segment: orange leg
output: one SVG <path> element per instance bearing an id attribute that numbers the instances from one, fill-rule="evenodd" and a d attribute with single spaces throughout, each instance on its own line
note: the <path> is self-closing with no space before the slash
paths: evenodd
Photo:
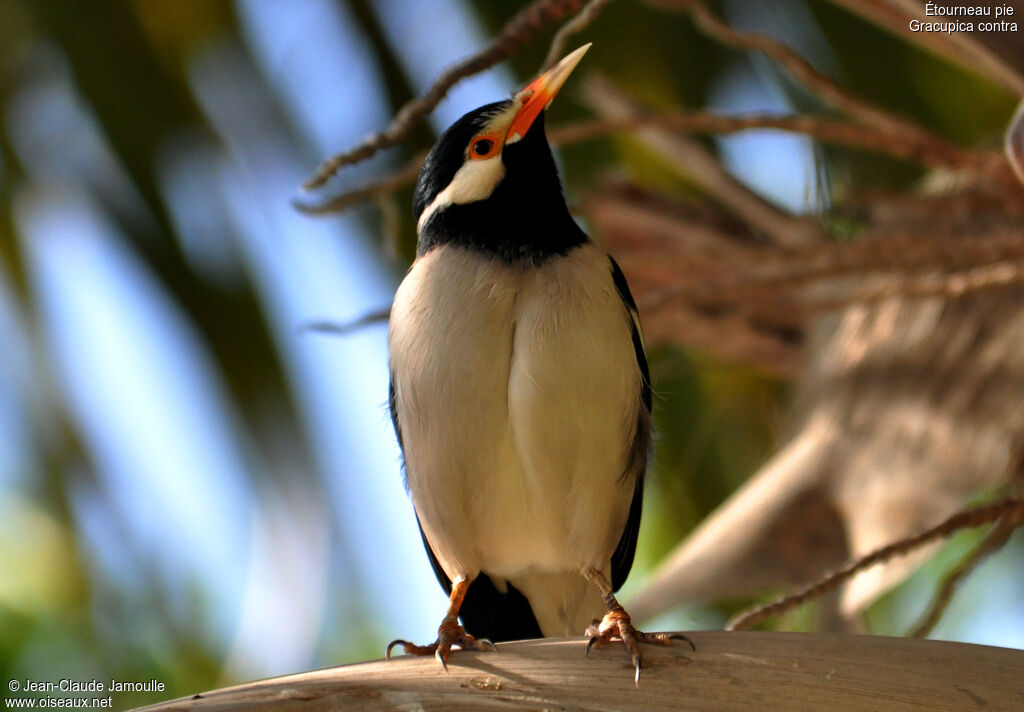
<path id="1" fill-rule="evenodd" d="M 387 646 L 386 659 L 390 660 L 392 649 L 397 645 L 401 645 L 405 654 L 418 655 L 433 655 L 447 672 L 447 660 L 453 644 L 464 650 L 496 650 L 494 644 L 485 639 L 478 640 L 468 633 L 458 621 L 459 611 L 471 582 L 466 579 L 457 579 L 453 584 L 447 613 L 439 627 L 437 640 L 430 645 L 420 646 L 401 639 L 394 640 Z"/>
<path id="2" fill-rule="evenodd" d="M 635 672 L 635 684 L 638 684 L 641 666 L 641 657 L 637 643 L 669 645 L 675 640 L 686 641 L 694 651 L 695 647 L 689 638 L 681 633 L 646 633 L 636 630 L 633 626 L 629 615 L 618 602 L 606 577 L 593 567 L 582 571 L 583 576 L 598 588 L 609 611 L 602 620 L 594 619 L 585 633 L 590 636 L 586 649 L 587 654 L 592 647 L 600 647 L 617 637 L 621 639 L 634 664 Z"/>

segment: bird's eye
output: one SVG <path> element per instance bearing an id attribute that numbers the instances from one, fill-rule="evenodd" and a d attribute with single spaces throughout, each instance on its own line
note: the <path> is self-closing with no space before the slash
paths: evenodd
<path id="1" fill-rule="evenodd" d="M 497 145 L 494 139 L 486 137 L 480 137 L 473 140 L 470 146 L 470 157 L 476 159 L 482 159 L 491 157 L 497 153 Z"/>

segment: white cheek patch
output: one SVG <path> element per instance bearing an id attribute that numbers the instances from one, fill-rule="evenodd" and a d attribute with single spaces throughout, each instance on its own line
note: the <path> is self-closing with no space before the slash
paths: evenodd
<path id="1" fill-rule="evenodd" d="M 417 230 L 420 231 L 434 213 L 442 207 L 453 204 L 465 204 L 485 199 L 489 197 L 505 175 L 505 169 L 500 154 L 486 160 L 467 160 L 456 173 L 449 185 L 435 197 L 433 201 L 424 209 L 418 221 Z"/>

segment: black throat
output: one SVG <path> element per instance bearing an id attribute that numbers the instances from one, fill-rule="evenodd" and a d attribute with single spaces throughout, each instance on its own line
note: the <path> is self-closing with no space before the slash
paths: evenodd
<path id="1" fill-rule="evenodd" d="M 441 245 L 451 245 L 470 249 L 507 263 L 541 263 L 555 256 L 565 255 L 575 247 L 588 242 L 588 237 L 574 221 L 565 202 L 556 166 L 544 133 L 542 114 L 534 123 L 523 139 L 504 148 L 502 158 L 506 171 L 505 177 L 487 199 L 465 204 L 452 204 L 440 209 L 422 226 L 417 251 L 420 256 Z"/>

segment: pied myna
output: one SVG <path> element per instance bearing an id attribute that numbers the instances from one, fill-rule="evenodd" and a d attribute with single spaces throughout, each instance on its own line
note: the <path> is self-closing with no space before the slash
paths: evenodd
<path id="1" fill-rule="evenodd" d="M 414 211 L 418 226 L 418 256 L 397 291 L 390 317 L 390 410 L 404 459 L 407 483 L 432 566 L 451 600 L 434 644 L 422 647 L 397 639 L 407 654 L 433 654 L 444 664 L 453 645 L 481 651 L 495 641 L 589 633 L 592 645 L 622 638 L 639 674 L 638 642 L 664 642 L 684 636 L 637 632 L 612 593 L 626 580 L 633 561 L 641 515 L 643 480 L 651 438 L 651 387 L 637 312 L 625 278 L 615 261 L 591 242 L 569 213 L 544 128 L 545 110 L 590 45 L 574 51 L 509 100 L 488 104 L 464 115 L 442 135 L 425 160 L 414 193 Z"/>

